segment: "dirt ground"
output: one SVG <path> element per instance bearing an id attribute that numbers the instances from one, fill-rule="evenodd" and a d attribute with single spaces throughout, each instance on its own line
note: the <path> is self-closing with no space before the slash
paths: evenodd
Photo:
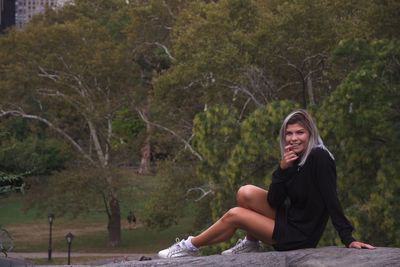
<path id="1" fill-rule="evenodd" d="M 40 224 L 34 223 L 36 224 L 20 224 L 6 225 L 5 227 L 10 233 L 14 239 L 21 243 L 29 243 L 32 239 L 39 243 L 48 241 L 49 231 L 49 223 L 44 223 Z M 77 236 L 90 233 L 106 231 L 107 225 L 104 223 L 81 222 L 77 223 L 64 223 L 61 225 L 53 224 L 52 229 L 52 233 L 53 239 L 65 238 L 66 233 L 70 232 Z M 129 229 L 128 223 L 122 221 L 121 225 L 122 229 Z M 136 228 L 143 227 L 139 222 L 135 227 Z"/>
<path id="2" fill-rule="evenodd" d="M 35 240 L 37 242 L 44 242 L 48 240 L 49 232 L 49 224 L 42 223 L 44 224 L 21 224 L 7 225 L 6 228 L 10 233 L 14 239 L 21 243 L 28 243 L 32 240 Z M 89 233 L 94 232 L 105 231 L 106 225 L 99 223 L 64 223 L 61 228 L 59 225 L 54 224 L 52 228 L 52 235 L 54 239 L 59 238 L 64 238 L 65 234 L 69 232 L 79 235 L 83 233 Z"/>
<path id="3" fill-rule="evenodd" d="M 49 230 L 49 224 L 44 223 L 38 224 L 18 224 L 8 225 L 5 227 L 19 244 L 29 244 L 33 240 L 38 243 L 44 243 L 48 242 Z M 143 256 L 154 258 L 157 256 L 153 254 L 117 253 L 90 253 L 74 252 L 73 255 L 74 262 L 82 264 L 95 262 L 102 263 L 118 262 L 123 261 L 139 260 Z M 66 233 L 71 232 L 75 235 L 81 235 L 96 232 L 106 231 L 106 225 L 103 223 L 83 222 L 75 223 L 70 223 L 54 224 L 52 228 L 52 233 L 53 239 L 63 239 Z M 41 259 L 44 260 L 49 256 L 47 251 L 39 252 L 14 252 L 16 251 L 7 253 L 9 257 L 34 262 Z M 59 252 L 53 251 L 52 258 L 66 258 L 66 252 Z M 122 223 L 121 227 L 124 229 L 129 229 L 128 223 Z M 139 223 L 136 227 L 143 227 Z"/>

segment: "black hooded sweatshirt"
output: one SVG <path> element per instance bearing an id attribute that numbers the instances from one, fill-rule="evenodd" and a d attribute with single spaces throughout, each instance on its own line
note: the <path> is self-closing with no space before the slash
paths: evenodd
<path id="1" fill-rule="evenodd" d="M 344 215 L 339 201 L 337 196 L 336 185 L 336 166 L 334 161 L 326 149 L 317 147 L 312 150 L 303 166 L 298 166 L 299 160 L 297 160 L 293 166 L 283 170 L 279 167 L 274 171 L 271 184 L 269 188 L 267 201 L 276 211 L 275 226 L 272 237 L 277 243 L 273 246 L 277 250 L 289 250 L 305 248 L 312 248 L 316 247 L 322 235 L 329 216 L 343 243 L 347 246 L 355 239 L 352 236 L 353 228 Z"/>

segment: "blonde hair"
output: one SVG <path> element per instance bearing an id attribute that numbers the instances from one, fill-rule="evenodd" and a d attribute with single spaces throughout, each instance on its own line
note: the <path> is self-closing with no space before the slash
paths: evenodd
<path id="1" fill-rule="evenodd" d="M 280 132 L 280 144 L 281 156 L 283 157 L 285 150 L 286 143 L 285 139 L 286 129 L 288 125 L 299 123 L 303 127 L 309 132 L 309 139 L 308 144 L 304 152 L 301 156 L 299 166 L 304 165 L 310 153 L 313 148 L 319 147 L 327 151 L 333 160 L 334 158 L 331 152 L 327 149 L 322 140 L 319 134 L 315 123 L 311 117 L 306 110 L 301 109 L 292 112 L 285 118 L 281 127 Z"/>

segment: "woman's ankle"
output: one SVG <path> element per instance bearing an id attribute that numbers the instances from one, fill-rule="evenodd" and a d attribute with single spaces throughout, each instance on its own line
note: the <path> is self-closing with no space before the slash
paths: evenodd
<path id="1" fill-rule="evenodd" d="M 245 240 L 246 240 L 250 242 L 258 242 L 259 240 L 255 238 L 250 236 L 251 237 L 247 236 L 246 235 Z"/>
<path id="2" fill-rule="evenodd" d="M 199 247 L 193 244 L 193 236 L 189 236 L 185 241 L 185 243 L 186 247 L 193 251 L 197 251 Z"/>

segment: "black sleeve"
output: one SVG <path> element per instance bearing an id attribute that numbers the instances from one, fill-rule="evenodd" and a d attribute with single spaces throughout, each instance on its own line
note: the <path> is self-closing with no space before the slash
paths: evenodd
<path id="1" fill-rule="evenodd" d="M 325 205 L 328 210 L 332 222 L 341 239 L 342 243 L 347 246 L 355 240 L 352 236 L 353 228 L 347 219 L 344 215 L 343 211 L 338 198 L 336 188 L 336 166 L 334 160 L 330 157 L 329 153 L 325 150 L 318 148 L 312 152 L 315 159 L 316 181 L 321 194 Z"/>
<path id="2" fill-rule="evenodd" d="M 268 191 L 268 195 L 267 199 L 269 204 L 272 208 L 276 208 L 282 205 L 285 200 L 287 195 L 285 183 L 289 180 L 292 175 L 295 168 L 291 167 L 285 170 L 282 170 L 278 165 L 278 168 L 273 172 L 272 177 L 272 182 L 270 186 Z"/>

